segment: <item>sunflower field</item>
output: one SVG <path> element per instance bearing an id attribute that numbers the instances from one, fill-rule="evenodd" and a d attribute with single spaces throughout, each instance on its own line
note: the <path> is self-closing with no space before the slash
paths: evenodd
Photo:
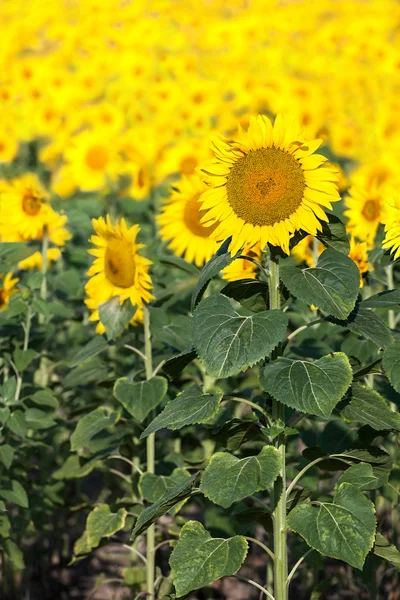
<path id="1" fill-rule="evenodd" d="M 390 0 L 0 0 L 0 600 L 399 600 L 400 588 L 400 2 Z"/>

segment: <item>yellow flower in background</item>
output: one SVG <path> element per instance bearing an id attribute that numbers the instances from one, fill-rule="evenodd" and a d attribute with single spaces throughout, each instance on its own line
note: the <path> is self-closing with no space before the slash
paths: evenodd
<path id="1" fill-rule="evenodd" d="M 390 250 L 390 253 L 393 254 L 393 259 L 396 260 L 400 257 L 400 196 L 398 195 L 393 196 L 395 197 L 385 200 L 385 216 L 383 220 L 385 227 L 385 236 L 382 247 Z"/>
<path id="2" fill-rule="evenodd" d="M 245 279 L 255 279 L 257 275 L 258 267 L 254 262 L 240 258 L 241 259 L 236 259 L 222 271 L 222 278 L 230 282 Z M 262 253 L 261 245 L 258 245 L 250 249 L 245 250 L 242 254 L 258 261 L 260 261 Z"/>
<path id="3" fill-rule="evenodd" d="M 379 188 L 374 184 L 370 189 L 366 189 L 355 187 L 350 188 L 349 194 L 345 199 L 345 204 L 347 208 L 344 215 L 348 220 L 346 227 L 349 232 L 355 237 L 366 242 L 371 246 L 373 245 L 379 224 L 382 220 L 382 199 Z"/>
<path id="4" fill-rule="evenodd" d="M 292 254 L 296 259 L 300 263 L 306 263 L 308 267 L 315 267 L 317 263 L 317 260 L 321 253 L 324 251 L 325 247 L 318 239 L 310 235 L 308 235 L 299 242 L 292 250 Z"/>
<path id="5" fill-rule="evenodd" d="M 0 124 L 0 163 L 7 162 L 11 162 L 17 155 L 19 147 L 19 143 L 18 138 L 15 131 L 10 127 L 5 126 L 5 124 Z"/>
<path id="6" fill-rule="evenodd" d="M 161 213 L 156 219 L 160 229 L 161 240 L 169 242 L 168 247 L 177 256 L 182 257 L 189 262 L 193 262 L 200 267 L 209 260 L 216 252 L 218 245 L 210 236 L 216 226 L 206 227 L 201 221 L 205 213 L 201 207 L 200 196 L 208 188 L 196 174 L 189 177 L 182 177 L 173 189 L 171 195 L 164 203 Z"/>
<path id="7" fill-rule="evenodd" d="M 7 273 L 4 278 L 2 284 L 0 288 L 0 311 L 7 309 L 9 305 L 10 299 L 17 291 L 15 287 L 19 280 L 18 278 L 13 278 L 12 273 Z"/>
<path id="8" fill-rule="evenodd" d="M 314 153 L 321 144 L 320 140 L 304 142 L 298 125 L 285 123 L 282 117 L 278 115 L 273 126 L 267 117 L 252 118 L 247 132 L 239 130 L 238 140 L 229 141 L 221 137 L 214 140 L 212 146 L 216 159 L 198 169 L 205 175 L 210 188 L 201 197 L 203 210 L 208 210 L 202 223 L 212 225 L 218 224 L 211 236 L 220 241 L 232 235 L 231 252 L 235 252 L 241 248 L 259 243 L 264 247 L 268 243 L 279 246 L 288 254 L 290 238 L 295 231 L 301 229 L 313 235 L 322 228 L 320 220 L 328 221 L 324 208 L 332 209 L 332 203 L 340 199 L 335 183 L 337 178 L 333 169 L 321 167 L 327 159 L 323 156 Z"/>
<path id="9" fill-rule="evenodd" d="M 369 262 L 368 251 L 368 246 L 366 242 L 359 242 L 352 237 L 351 236 L 350 245 L 350 251 L 348 256 L 355 262 L 360 272 L 360 287 L 362 288 L 364 284 L 364 280 L 363 276 L 370 270 L 371 270 L 371 266 Z"/>
<path id="10" fill-rule="evenodd" d="M 38 251 L 33 254 L 25 259 L 19 261 L 18 266 L 19 270 L 26 270 L 41 269 L 43 262 L 43 257 L 41 252 Z M 47 252 L 47 259 L 48 263 L 56 262 L 61 256 L 61 251 L 57 248 L 49 248 Z"/>
<path id="11" fill-rule="evenodd" d="M 89 309 L 93 311 L 90 317 L 91 321 L 99 321 L 99 306 L 114 297 L 118 297 L 122 305 L 127 299 L 138 309 L 130 323 L 134 324 L 142 320 L 142 305 L 151 301 L 154 297 L 151 292 L 152 284 L 149 272 L 151 261 L 140 255 L 139 251 L 145 246 L 137 243 L 136 239 L 140 229 L 138 224 L 128 227 L 124 219 L 119 220 L 114 226 L 108 214 L 106 218 L 93 219 L 93 225 L 95 233 L 90 240 L 95 247 L 88 252 L 96 257 L 88 273 L 91 278 L 85 286 L 85 290 L 88 297 L 85 302 Z M 99 322 L 95 331 L 100 333 L 104 332 L 104 326 Z"/>

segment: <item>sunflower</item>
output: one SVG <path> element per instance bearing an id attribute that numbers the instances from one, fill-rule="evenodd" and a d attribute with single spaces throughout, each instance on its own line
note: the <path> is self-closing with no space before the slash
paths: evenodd
<path id="1" fill-rule="evenodd" d="M 351 237 L 350 244 L 350 250 L 348 255 L 356 264 L 359 270 L 360 274 L 360 286 L 362 289 L 364 283 L 363 275 L 367 273 L 371 268 L 368 258 L 368 246 L 366 242 L 359 242 L 354 239 L 354 237 Z"/>
<path id="2" fill-rule="evenodd" d="M 307 143 L 303 141 L 297 125 L 286 125 L 281 115 L 277 115 L 274 126 L 266 116 L 252 117 L 247 133 L 239 129 L 238 141 L 229 141 L 221 136 L 213 141 L 212 148 L 216 158 L 199 169 L 205 176 L 210 187 L 202 196 L 202 209 L 207 211 L 201 222 L 216 226 L 211 236 L 219 241 L 232 235 L 231 252 L 235 252 L 244 246 L 251 247 L 260 241 L 262 248 L 268 243 L 280 247 L 289 254 L 289 241 L 295 231 L 301 229 L 313 235 L 322 229 L 320 220 L 328 221 L 324 208 L 332 209 L 331 203 L 340 199 L 335 183 L 338 178 L 332 168 L 320 168 L 327 159 L 319 154 L 313 154 L 320 145 L 321 139 Z"/>
<path id="3" fill-rule="evenodd" d="M 3 280 L 2 287 L 0 287 L 0 311 L 7 309 L 11 298 L 17 291 L 15 288 L 16 285 L 19 280 L 18 278 L 13 278 L 12 273 L 7 273 Z"/>
<path id="4" fill-rule="evenodd" d="M 160 233 L 162 241 L 170 241 L 168 246 L 176 256 L 183 256 L 186 261 L 193 262 L 200 267 L 214 255 L 218 247 L 217 241 L 209 238 L 217 225 L 207 226 L 201 223 L 205 213 L 201 208 L 199 197 L 208 188 L 196 174 L 189 177 L 182 177 L 173 189 L 171 196 L 165 201 L 161 214 L 156 218 L 160 229 Z"/>
<path id="5" fill-rule="evenodd" d="M 304 238 L 292 249 L 292 253 L 296 260 L 300 263 L 306 263 L 308 267 L 315 267 L 317 263 L 317 259 L 323 251 L 325 247 L 321 242 L 312 236 L 310 234 Z"/>
<path id="6" fill-rule="evenodd" d="M 398 195 L 385 201 L 385 216 L 383 220 L 385 227 L 385 237 L 382 246 L 384 248 L 390 249 L 390 253 L 394 255 L 394 260 L 400 259 L 400 196 Z"/>
<path id="7" fill-rule="evenodd" d="M 349 191 L 349 196 L 346 197 L 345 202 L 347 209 L 343 214 L 348 220 L 346 227 L 351 234 L 361 240 L 366 242 L 370 247 L 373 245 L 379 224 L 382 220 L 382 198 L 378 186 L 374 184 L 369 188 L 351 187 Z"/>
<path id="8" fill-rule="evenodd" d="M 25 270 L 42 269 L 42 253 L 38 251 L 28 257 L 18 262 L 18 268 L 21 270 Z M 47 259 L 48 263 L 54 262 L 58 260 L 61 255 L 61 251 L 57 248 L 50 248 L 47 252 Z"/>
<path id="9" fill-rule="evenodd" d="M 258 266 L 250 260 L 240 259 L 236 259 L 222 271 L 222 278 L 230 282 L 245 279 L 255 279 L 257 275 Z M 252 248 L 243 251 L 243 256 L 247 256 L 258 261 L 261 259 L 262 251 L 261 246 L 258 244 Z"/>
<path id="10" fill-rule="evenodd" d="M 138 224 L 128 228 L 126 222 L 122 219 L 113 225 L 108 214 L 106 218 L 101 217 L 92 221 L 96 235 L 91 236 L 90 242 L 96 246 L 88 252 L 96 257 L 87 274 L 92 277 L 85 286 L 85 290 L 88 297 L 84 302 L 93 312 L 89 320 L 99 321 L 99 306 L 114 297 L 119 297 L 121 305 L 127 300 L 138 309 L 131 321 L 132 324 L 142 321 L 143 314 L 142 310 L 143 304 L 151 301 L 155 297 L 151 294 L 152 284 L 148 271 L 151 261 L 140 255 L 139 250 L 144 246 L 135 242 L 140 229 Z M 104 332 L 104 326 L 99 322 L 96 331 L 100 333 Z"/>

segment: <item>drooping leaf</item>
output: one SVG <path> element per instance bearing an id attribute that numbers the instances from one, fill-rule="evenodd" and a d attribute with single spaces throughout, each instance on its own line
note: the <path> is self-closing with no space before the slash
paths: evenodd
<path id="1" fill-rule="evenodd" d="M 25 415 L 26 423 L 28 427 L 36 430 L 47 429 L 56 425 L 56 421 L 53 420 L 54 413 L 52 414 L 36 408 L 30 408 L 25 411 Z"/>
<path id="2" fill-rule="evenodd" d="M 366 299 L 361 302 L 361 306 L 367 308 L 388 308 L 393 310 L 400 308 L 400 288 L 395 290 L 387 290 L 376 294 Z"/>
<path id="3" fill-rule="evenodd" d="M 346 420 L 350 422 L 356 422 L 368 425 L 377 431 L 381 430 L 392 429 L 400 431 L 400 415 L 392 411 L 384 398 L 377 392 L 373 389 L 359 384 L 353 384 L 351 391 L 351 401 L 341 412 L 341 416 Z"/>
<path id="4" fill-rule="evenodd" d="M 219 408 L 223 393 L 204 394 L 199 386 L 192 385 L 167 404 L 163 411 L 153 420 L 142 434 L 141 439 L 154 432 L 164 428 L 175 430 L 179 429 L 187 425 L 194 424 L 205 423 L 215 416 Z"/>
<path id="5" fill-rule="evenodd" d="M 25 567 L 23 552 L 22 553 L 21 549 L 9 538 L 4 541 L 4 551 L 16 571 L 23 570 Z"/>
<path id="6" fill-rule="evenodd" d="M 260 427 L 255 421 L 237 419 L 233 419 L 220 426 L 215 432 L 215 437 L 218 443 L 229 451 L 235 451 L 239 449 L 241 445 L 260 436 Z"/>
<path id="7" fill-rule="evenodd" d="M 379 486 L 387 482 L 390 473 L 392 468 L 392 460 L 389 454 L 380 448 L 375 446 L 366 446 L 364 447 L 354 447 L 341 453 L 340 456 L 344 458 L 349 464 L 362 462 L 366 462 L 372 465 L 374 474 L 379 479 Z"/>
<path id="8" fill-rule="evenodd" d="M 20 410 L 15 410 L 10 417 L 7 422 L 7 426 L 13 433 L 22 438 L 24 438 L 27 432 L 27 426 L 24 413 Z"/>
<path id="9" fill-rule="evenodd" d="M 204 495 L 216 504 L 227 508 L 234 503 L 259 491 L 267 489 L 272 485 L 279 474 L 281 466 L 281 457 L 277 449 L 272 446 L 265 446 L 258 455 L 238 459 L 233 455 L 226 452 L 218 452 L 213 455 L 202 477 L 200 488 Z"/>
<path id="10" fill-rule="evenodd" d="M 207 374 L 218 378 L 231 376 L 239 373 L 267 356 L 282 340 L 286 332 L 288 322 L 288 318 L 282 311 L 276 310 L 265 311 L 248 316 L 242 316 L 232 307 L 229 300 L 221 294 L 216 294 L 202 301 L 195 310 L 192 321 L 192 330 L 193 342 L 198 355 L 206 365 Z"/>
<path id="11" fill-rule="evenodd" d="M 384 559 L 394 566 L 396 569 L 400 570 L 400 553 L 398 549 L 392 544 L 381 534 L 377 532 L 375 542 L 372 552 L 374 555 Z"/>
<path id="12" fill-rule="evenodd" d="M 96 335 L 95 337 L 91 339 L 89 343 L 79 350 L 75 355 L 68 363 L 69 367 L 72 368 L 99 354 L 107 348 L 108 346 L 107 342 L 104 337 L 100 335 Z"/>
<path id="13" fill-rule="evenodd" d="M 324 555 L 344 561 L 356 568 L 362 569 L 367 555 L 373 546 L 376 523 L 374 506 L 370 500 L 351 483 L 343 483 L 336 488 L 332 503 L 321 502 L 310 504 L 300 504 L 288 514 L 288 526 L 294 531 L 300 534 L 312 548 Z"/>
<path id="14" fill-rule="evenodd" d="M 400 393 L 400 340 L 397 340 L 386 349 L 383 356 L 383 367 L 386 374 L 391 384 L 396 391 Z"/>
<path id="15" fill-rule="evenodd" d="M 328 222 L 322 222 L 322 231 L 317 233 L 317 239 L 329 248 L 332 248 L 343 253 L 347 256 L 350 250 L 350 244 L 348 235 L 344 224 L 340 219 L 340 218 L 333 214 L 328 214 Z"/>
<path id="16" fill-rule="evenodd" d="M 337 484 L 338 486 L 342 483 L 349 483 L 357 487 L 360 491 L 367 490 L 373 490 L 379 488 L 380 483 L 373 471 L 371 464 L 362 462 L 349 467 L 339 478 Z"/>
<path id="17" fill-rule="evenodd" d="M 114 424 L 117 420 L 118 416 L 116 412 L 112 411 L 110 412 L 103 408 L 99 407 L 80 418 L 75 429 L 70 438 L 71 450 L 75 451 L 83 447 L 97 434 L 108 427 Z"/>
<path id="18" fill-rule="evenodd" d="M 325 417 L 329 417 L 333 409 L 347 391 L 352 379 L 352 371 L 348 358 L 344 353 L 338 352 L 325 356 L 314 362 L 281 358 L 267 364 L 260 372 L 260 385 L 262 389 L 284 404 L 305 413 Z"/>
<path id="19" fill-rule="evenodd" d="M 180 483 L 190 478 L 190 474 L 185 468 L 175 468 L 169 477 L 146 472 L 141 475 L 139 482 L 139 488 L 142 498 L 149 502 L 156 502 L 171 488 Z"/>
<path id="20" fill-rule="evenodd" d="M 241 566 L 247 554 L 248 544 L 244 537 L 236 536 L 227 539 L 219 538 L 214 538 L 205 530 L 201 524 L 195 521 L 189 521 L 182 528 L 179 540 L 170 557 L 171 574 L 178 597 L 186 596 L 190 591 L 209 585 L 221 577 L 235 574 Z"/>
<path id="21" fill-rule="evenodd" d="M 13 461 L 15 452 L 13 448 L 8 444 L 2 444 L 0 447 L 0 462 L 7 468 L 5 469 L 9 469 Z"/>
<path id="22" fill-rule="evenodd" d="M 198 472 L 192 476 L 178 483 L 173 487 L 168 489 L 166 493 L 156 502 L 147 508 L 139 515 L 132 533 L 131 539 L 133 539 L 139 535 L 149 527 L 154 522 L 160 517 L 168 512 L 172 508 L 195 493 L 195 489 L 198 483 L 199 477 Z"/>
<path id="23" fill-rule="evenodd" d="M 7 501 L 12 502 L 24 508 L 29 508 L 29 503 L 28 498 L 25 490 L 21 484 L 17 480 L 13 480 L 6 483 L 4 481 L 0 486 L 0 497 Z"/>
<path id="24" fill-rule="evenodd" d="M 357 306 L 352 312 L 346 320 L 339 320 L 332 318 L 327 319 L 330 321 L 370 340 L 379 346 L 385 348 L 393 342 L 393 338 L 387 325 L 383 320 L 370 309 Z"/>
<path id="25" fill-rule="evenodd" d="M 104 363 L 95 357 L 79 365 L 70 371 L 65 377 L 63 381 L 63 388 L 75 388 L 79 385 L 83 386 L 96 381 L 96 382 L 103 381 L 109 378 L 110 374 Z"/>
<path id="26" fill-rule="evenodd" d="M 115 297 L 100 305 L 99 310 L 99 315 L 100 321 L 105 327 L 107 337 L 110 341 L 116 339 L 124 330 L 135 314 L 137 307 L 132 305 L 129 299 L 121 305 L 119 297 Z"/>
<path id="27" fill-rule="evenodd" d="M 132 382 L 125 378 L 121 378 L 116 381 L 114 387 L 114 396 L 135 419 L 141 422 L 147 417 L 149 413 L 161 403 L 167 391 L 168 386 L 166 378 L 155 376 L 149 380 L 140 382 Z"/>
<path id="28" fill-rule="evenodd" d="M 231 241 L 231 237 L 224 241 L 224 242 L 213 257 L 206 263 L 201 272 L 196 285 L 193 291 L 191 305 L 191 309 L 193 310 L 201 299 L 211 279 L 216 276 L 219 272 L 230 264 L 231 264 L 234 259 L 228 250 Z"/>
<path id="29" fill-rule="evenodd" d="M 188 262 L 182 258 L 173 255 L 169 255 L 165 254 L 160 256 L 158 260 L 162 264 L 171 265 L 180 269 L 191 275 L 199 276 L 200 272 L 198 268 L 193 264 Z"/>
<path id="30" fill-rule="evenodd" d="M 114 514 L 106 503 L 93 509 L 88 516 L 85 531 L 82 537 L 75 543 L 74 554 L 78 556 L 89 553 L 93 548 L 96 548 L 104 537 L 109 538 L 124 527 L 127 514 L 125 509 L 121 508 Z"/>
<path id="31" fill-rule="evenodd" d="M 330 248 L 323 252 L 320 256 L 316 267 L 302 269 L 291 266 L 282 266 L 281 271 L 281 278 L 284 284 L 293 295 L 304 302 L 315 305 L 321 310 L 339 319 L 346 319 L 355 306 L 358 294 L 360 282 L 360 277 L 358 269 L 355 263 L 341 252 Z"/>
<path id="32" fill-rule="evenodd" d="M 173 356 L 165 362 L 162 368 L 162 372 L 164 372 L 171 381 L 172 381 L 178 377 L 186 366 L 188 366 L 197 356 L 196 352 L 192 346 L 182 352 Z"/>
<path id="33" fill-rule="evenodd" d="M 222 294 L 237 301 L 245 307 L 254 312 L 258 312 L 265 311 L 268 307 L 268 284 L 262 281 L 259 281 L 255 279 L 244 279 L 230 282 L 221 290 Z"/>

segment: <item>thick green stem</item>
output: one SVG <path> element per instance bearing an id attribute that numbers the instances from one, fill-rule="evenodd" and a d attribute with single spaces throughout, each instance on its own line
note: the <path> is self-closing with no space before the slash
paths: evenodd
<path id="1" fill-rule="evenodd" d="M 394 288 L 394 278 L 393 269 L 394 265 L 392 263 L 386 268 L 387 284 L 388 290 L 393 290 Z M 394 329 L 396 325 L 396 323 L 395 314 L 393 310 L 389 310 L 388 313 L 388 325 L 390 329 Z"/>
<path id="2" fill-rule="evenodd" d="M 276 446 L 281 456 L 282 465 L 279 478 L 274 485 L 273 500 L 274 498 L 274 511 L 273 515 L 274 525 L 274 553 L 275 557 L 274 572 L 274 580 L 275 600 L 287 600 L 288 578 L 286 516 L 286 476 L 285 463 L 286 459 L 285 434 L 283 433 L 276 438 Z M 280 308 L 279 275 L 279 267 L 277 262 L 270 260 L 270 276 L 269 285 L 270 307 L 271 310 Z M 284 422 L 285 416 L 284 405 L 277 401 L 273 400 L 272 412 L 274 421 Z"/>
<path id="3" fill-rule="evenodd" d="M 28 303 L 26 310 L 25 321 L 23 325 L 24 333 L 23 351 L 27 351 L 29 344 L 30 331 L 32 314 L 30 305 Z M 19 400 L 20 395 L 22 386 L 22 378 L 21 374 L 18 374 L 17 379 L 17 383 L 15 395 L 15 403 Z"/>
<path id="4" fill-rule="evenodd" d="M 155 572 L 155 527 L 153 523 L 147 530 L 147 562 L 146 566 L 147 594 L 151 600 L 155 598 L 154 590 Z M 144 315 L 145 359 L 146 380 L 152 379 L 153 373 L 151 337 L 150 322 L 150 316 L 148 308 L 145 305 L 143 309 Z M 146 442 L 147 473 L 154 473 L 155 469 L 155 433 L 148 435 Z"/>
<path id="5" fill-rule="evenodd" d="M 40 298 L 45 301 L 47 297 L 47 279 L 48 257 L 49 236 L 48 233 L 47 226 L 44 226 L 43 235 L 41 255 L 42 253 L 42 264 L 41 271 L 43 276 L 41 284 L 40 293 Z M 40 314 L 39 317 L 39 322 L 42 323 L 44 322 L 44 315 Z"/>

